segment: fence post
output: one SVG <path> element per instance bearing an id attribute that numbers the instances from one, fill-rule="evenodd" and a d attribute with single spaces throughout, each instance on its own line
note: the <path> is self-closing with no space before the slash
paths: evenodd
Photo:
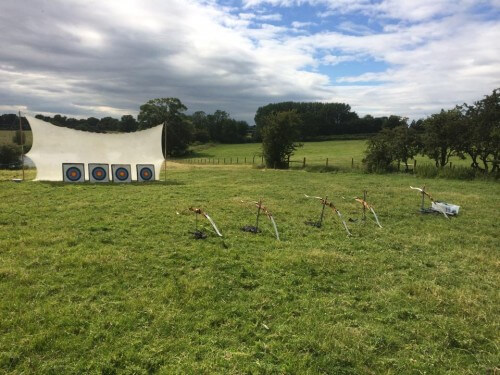
<path id="1" fill-rule="evenodd" d="M 416 170 L 417 160 L 416 159 L 414 161 L 413 172 L 415 175 Z"/>
<path id="2" fill-rule="evenodd" d="M 355 168 L 354 167 L 354 158 L 352 158 L 351 163 L 351 169 Z"/>
<path id="3" fill-rule="evenodd" d="M 239 158 L 238 156 L 236 162 L 237 160 L 237 164 L 239 164 Z"/>
<path id="4" fill-rule="evenodd" d="M 218 157 L 217 162 L 217 164 L 220 164 L 220 159 Z"/>
<path id="5" fill-rule="evenodd" d="M 244 159 L 244 164 L 246 164 L 246 156 Z"/>
<path id="6" fill-rule="evenodd" d="M 328 167 L 328 162 L 329 162 L 328 158 L 326 158 L 326 167 Z"/>
<path id="7" fill-rule="evenodd" d="M 255 163 L 255 156 L 254 154 L 252 161 L 252 165 L 256 164 Z"/>
<path id="8" fill-rule="evenodd" d="M 398 160 L 398 172 L 400 172 L 400 160 Z"/>
<path id="9" fill-rule="evenodd" d="M 306 164 L 306 157 L 304 157 L 303 160 L 303 168 L 305 168 Z"/>
<path id="10" fill-rule="evenodd" d="M 289 170 L 290 166 L 290 155 L 288 155 L 287 162 L 287 167 Z"/>
<path id="11" fill-rule="evenodd" d="M 261 164 L 263 167 L 264 163 L 264 158 L 262 155 L 261 160 Z"/>

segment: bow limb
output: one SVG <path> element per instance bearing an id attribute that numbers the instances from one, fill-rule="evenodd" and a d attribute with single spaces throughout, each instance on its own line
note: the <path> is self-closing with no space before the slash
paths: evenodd
<path id="1" fill-rule="evenodd" d="M 279 242 L 280 240 L 278 229 L 274 219 L 272 215 L 268 214 L 268 216 L 273 225 L 275 232 L 276 238 Z"/>
<path id="2" fill-rule="evenodd" d="M 219 237 L 223 237 L 216 225 L 214 221 L 212 219 L 207 213 L 203 213 L 203 214 L 211 224 L 214 229 L 216 233 Z"/>
<path id="3" fill-rule="evenodd" d="M 382 227 L 374 210 L 373 207 L 370 207 L 370 209 L 374 216 L 377 224 L 381 229 Z"/>
<path id="4" fill-rule="evenodd" d="M 343 224 L 346 231 L 348 235 L 348 236 L 352 236 L 352 235 L 349 230 L 346 223 L 341 214 L 340 211 L 339 211 L 335 209 L 336 212 Z"/>

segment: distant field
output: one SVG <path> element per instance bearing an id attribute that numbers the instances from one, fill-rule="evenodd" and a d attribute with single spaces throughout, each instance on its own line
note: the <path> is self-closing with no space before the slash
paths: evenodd
<path id="1" fill-rule="evenodd" d="M 298 148 L 290 160 L 297 161 L 302 161 L 305 156 L 307 164 L 317 165 L 326 163 L 326 158 L 329 158 L 329 165 L 350 166 L 353 158 L 355 166 L 360 166 L 367 147 L 367 140 L 331 140 L 333 141 L 311 142 L 304 142 L 302 147 Z M 236 144 L 232 145 L 224 144 L 210 144 L 195 146 L 192 147 L 193 155 L 182 159 L 194 159 L 219 158 L 221 163 L 224 157 L 228 164 L 231 157 L 234 164 L 237 157 L 240 164 L 247 158 L 247 162 L 251 163 L 255 155 L 256 163 L 260 162 L 261 148 L 261 143 L 250 143 L 248 144 Z M 457 157 L 454 157 L 450 160 L 456 165 L 470 166 L 469 160 L 462 160 Z M 421 156 L 416 156 L 417 164 L 426 163 L 434 163 L 429 158 Z"/>
<path id="2" fill-rule="evenodd" d="M 316 374 L 494 374 L 498 369 L 499 286 L 500 202 L 497 183 L 484 181 L 426 180 L 403 174 L 373 175 L 358 173 L 310 173 L 302 170 L 282 171 L 253 169 L 249 166 L 196 166 L 168 163 L 168 183 L 117 185 L 0 182 L 0 372 L 7 374 L 149 373 Z M 408 187 L 426 185 L 435 198 L 461 205 L 460 216 L 448 220 L 439 215 L 418 214 L 420 197 Z M 305 226 L 304 221 L 319 218 L 320 202 L 306 199 L 303 194 L 328 195 L 349 221 L 353 237 L 348 239 L 336 216 L 328 211 L 323 229 Z M 274 240 L 267 217 L 261 217 L 262 234 L 254 235 L 240 231 L 241 226 L 255 223 L 255 208 L 248 202 L 262 197 L 276 219 L 283 241 Z M 191 206 L 205 208 L 222 230 L 224 240 L 215 237 L 206 220 L 200 220 L 199 226 L 210 236 L 205 240 L 193 240 L 188 232 L 194 230 L 194 215 L 186 210 Z M 362 223 L 360 205 L 352 199 L 366 189 L 384 228 L 378 228 L 370 217 Z M 3 180 L 11 178 L 17 171 L 0 171 Z"/>
<path id="3" fill-rule="evenodd" d="M 15 131 L 4 130 L 0 130 L 0 144 L 13 144 L 12 140 L 15 134 Z M 30 131 L 26 131 L 24 132 L 26 139 L 26 145 L 28 148 L 31 147 L 32 141 L 32 132 Z"/>

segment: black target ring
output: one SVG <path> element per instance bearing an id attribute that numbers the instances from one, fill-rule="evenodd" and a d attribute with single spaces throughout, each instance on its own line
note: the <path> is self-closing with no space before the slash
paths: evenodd
<path id="1" fill-rule="evenodd" d="M 82 176 L 82 174 L 79 168 L 75 167 L 71 167 L 66 170 L 66 176 L 68 179 L 69 180 L 74 182 L 80 180 Z"/>
<path id="2" fill-rule="evenodd" d="M 153 175 L 153 174 L 152 170 L 148 167 L 143 167 L 140 171 L 140 176 L 142 180 L 148 181 L 152 179 Z"/>
<path id="3" fill-rule="evenodd" d="M 92 171 L 92 176 L 95 180 L 100 181 L 106 179 L 107 175 L 107 173 L 105 169 L 101 167 L 95 167 Z"/>
<path id="4" fill-rule="evenodd" d="M 115 172 L 115 176 L 118 180 L 122 181 L 126 181 L 129 177 L 129 173 L 127 169 L 122 167 L 118 167 Z"/>

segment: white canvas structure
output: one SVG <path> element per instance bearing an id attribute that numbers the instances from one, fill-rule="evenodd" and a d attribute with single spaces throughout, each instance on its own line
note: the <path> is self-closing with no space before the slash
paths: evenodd
<path id="1" fill-rule="evenodd" d="M 137 171 L 135 167 L 138 164 L 154 164 L 156 170 L 160 172 L 163 161 L 163 156 L 161 144 L 162 124 L 146 130 L 130 133 L 108 134 L 87 132 L 56 126 L 42 120 L 27 116 L 33 135 L 33 145 L 27 156 L 29 156 L 36 166 L 37 172 L 36 180 L 53 181 L 63 181 L 61 167 L 63 163 L 83 163 L 87 165 L 91 163 L 108 164 L 131 164 L 131 180 L 137 180 Z M 155 174 L 155 179 L 159 180 L 159 174 Z"/>

